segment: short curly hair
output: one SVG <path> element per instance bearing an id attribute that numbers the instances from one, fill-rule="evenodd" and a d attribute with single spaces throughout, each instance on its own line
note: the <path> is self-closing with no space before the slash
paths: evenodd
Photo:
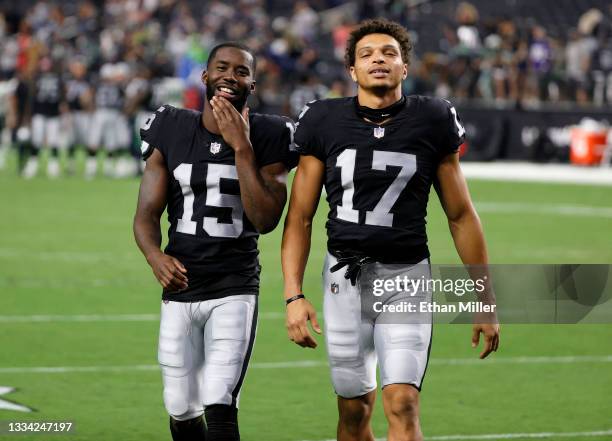
<path id="1" fill-rule="evenodd" d="M 351 32 L 347 42 L 345 54 L 345 63 L 347 68 L 355 65 L 355 52 L 357 43 L 364 37 L 370 34 L 385 34 L 390 36 L 398 42 L 400 46 L 402 59 L 408 65 L 410 61 L 410 54 L 413 47 L 407 30 L 399 23 L 382 18 L 364 20 L 356 29 Z"/>

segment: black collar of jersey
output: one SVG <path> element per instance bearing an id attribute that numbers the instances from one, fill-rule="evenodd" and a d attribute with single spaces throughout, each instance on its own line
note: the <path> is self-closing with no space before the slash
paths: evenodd
<path id="1" fill-rule="evenodd" d="M 406 102 L 406 97 L 403 95 L 398 101 L 387 107 L 379 109 L 373 109 L 359 104 L 357 96 L 354 100 L 356 111 L 359 117 L 363 118 L 378 124 L 397 115 L 404 107 Z"/>

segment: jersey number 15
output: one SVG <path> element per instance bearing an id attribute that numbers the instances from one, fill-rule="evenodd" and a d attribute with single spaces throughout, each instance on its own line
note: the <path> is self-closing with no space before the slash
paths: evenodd
<path id="1" fill-rule="evenodd" d="M 231 194 L 221 193 L 220 188 L 221 179 L 231 179 L 238 180 L 237 172 L 235 165 L 209 163 L 207 168 L 206 181 L 206 196 L 205 205 L 215 207 L 231 208 L 231 223 L 220 223 L 216 217 L 207 216 L 203 218 L 203 228 L 208 235 L 214 237 L 235 238 L 239 237 L 243 230 L 243 208 L 240 196 Z M 180 185 L 183 196 L 183 216 L 178 219 L 176 231 L 182 233 L 196 235 L 197 223 L 192 220 L 195 196 L 191 187 L 192 164 L 183 163 L 174 169 L 173 174 Z"/>

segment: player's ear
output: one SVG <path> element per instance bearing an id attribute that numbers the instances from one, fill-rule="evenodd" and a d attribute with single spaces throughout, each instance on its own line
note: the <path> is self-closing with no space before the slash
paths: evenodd
<path id="1" fill-rule="evenodd" d="M 357 79 L 354 66 L 350 66 L 349 68 L 349 72 L 351 77 L 354 82 L 357 82 Z"/>
<path id="2" fill-rule="evenodd" d="M 208 77 L 207 69 L 202 72 L 201 79 L 203 84 L 206 84 Z"/>
<path id="3" fill-rule="evenodd" d="M 404 81 L 407 77 L 408 73 L 408 69 L 409 65 L 408 64 L 404 64 L 403 67 L 403 73 L 402 78 Z"/>
<path id="4" fill-rule="evenodd" d="M 255 91 L 256 85 L 256 81 L 252 81 L 252 83 L 250 85 L 250 91 L 251 93 Z"/>

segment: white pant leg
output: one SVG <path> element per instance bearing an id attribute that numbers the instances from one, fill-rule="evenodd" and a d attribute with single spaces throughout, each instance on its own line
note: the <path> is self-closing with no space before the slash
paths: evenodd
<path id="1" fill-rule="evenodd" d="M 60 131 L 59 135 L 60 143 L 59 145 L 61 149 L 65 149 L 69 147 L 74 144 L 76 135 L 74 128 L 74 113 L 68 113 L 60 116 Z"/>
<path id="2" fill-rule="evenodd" d="M 105 129 L 102 135 L 102 142 L 106 151 L 113 152 L 119 149 L 125 148 L 129 146 L 130 134 L 127 118 L 120 111 L 113 109 L 106 109 L 105 112 L 106 112 L 104 124 Z"/>
<path id="3" fill-rule="evenodd" d="M 158 358 L 162 371 L 164 390 L 163 394 L 166 410 L 176 420 L 186 420 L 195 418 L 203 414 L 205 406 L 216 404 L 238 405 L 239 395 L 253 347 L 256 331 L 257 297 L 253 295 L 243 295 L 192 303 L 170 302 L 162 304 Z"/>
<path id="4" fill-rule="evenodd" d="M 119 133 L 118 135 L 117 119 L 119 115 L 117 111 L 113 109 L 103 109 L 104 114 L 103 122 L 102 143 L 102 147 L 108 152 L 113 152 L 117 149 L 118 145 Z"/>
<path id="5" fill-rule="evenodd" d="M 336 259 L 328 253 L 326 257 L 323 272 L 324 310 L 324 322 L 327 351 L 331 370 L 332 384 L 337 395 L 346 398 L 353 398 L 365 395 L 376 388 L 376 353 L 374 349 L 374 329 L 372 321 L 362 321 L 359 288 L 359 283 L 354 288 L 344 276 L 345 267 L 331 274 L 330 267 L 336 263 Z"/>
<path id="6" fill-rule="evenodd" d="M 132 133 L 130 127 L 129 121 L 126 115 L 119 111 L 118 126 L 118 148 L 126 149 L 130 146 L 132 137 Z"/>
<path id="7" fill-rule="evenodd" d="M 193 312 L 198 306 L 197 304 L 176 302 L 162 302 L 161 315 L 158 355 L 158 360 L 161 366 L 163 381 L 163 398 L 165 407 L 169 415 L 179 421 L 192 419 L 202 415 L 204 411 L 201 393 L 201 377 L 203 362 L 203 329 L 200 322 Z"/>
<path id="8" fill-rule="evenodd" d="M 103 141 L 103 134 L 106 129 L 105 127 L 107 118 L 106 117 L 106 109 L 97 109 L 94 113 L 92 118 L 91 131 L 90 129 L 88 144 L 91 149 L 99 149 Z"/>
<path id="9" fill-rule="evenodd" d="M 238 405 L 240 389 L 243 382 L 254 343 L 257 321 L 257 296 L 251 295 L 242 295 L 238 296 L 229 296 L 221 299 L 211 300 L 211 310 L 206 322 L 204 332 L 204 361 L 202 394 L 204 407 L 215 404 Z"/>
<path id="10" fill-rule="evenodd" d="M 78 111 L 73 113 L 73 128 L 75 136 L 74 143 L 78 145 L 86 145 L 88 141 L 88 136 L 91 129 L 91 121 L 93 115 L 89 112 L 82 111 Z"/>
<path id="11" fill-rule="evenodd" d="M 390 384 L 410 384 L 420 390 L 427 366 L 431 345 L 433 314 L 426 312 L 404 313 L 382 313 L 377 316 L 374 327 L 374 333 L 375 347 L 379 365 L 382 388 Z M 399 276 L 402 280 L 405 277 L 416 280 L 426 280 L 431 279 L 431 270 L 427 259 L 416 265 L 388 265 L 377 263 L 372 266 L 367 277 L 375 277 L 384 280 L 392 280 Z M 396 304 L 408 300 L 417 305 L 422 301 L 431 302 L 432 294 L 423 287 L 412 298 L 401 292 L 388 297 L 384 304 Z"/>
<path id="12" fill-rule="evenodd" d="M 376 324 L 374 328 L 376 350 L 379 362 L 381 383 L 383 388 L 390 384 L 410 384 L 420 390 L 427 366 L 431 344 L 432 330 L 432 324 Z"/>
<path id="13" fill-rule="evenodd" d="M 45 131 L 46 125 L 44 116 L 39 114 L 32 115 L 31 124 L 31 130 L 32 132 L 31 137 L 32 143 L 35 147 L 39 149 L 45 146 Z"/>
<path id="14" fill-rule="evenodd" d="M 58 148 L 61 146 L 60 127 L 60 116 L 54 117 L 47 117 L 45 123 L 46 145 L 52 148 Z"/>

